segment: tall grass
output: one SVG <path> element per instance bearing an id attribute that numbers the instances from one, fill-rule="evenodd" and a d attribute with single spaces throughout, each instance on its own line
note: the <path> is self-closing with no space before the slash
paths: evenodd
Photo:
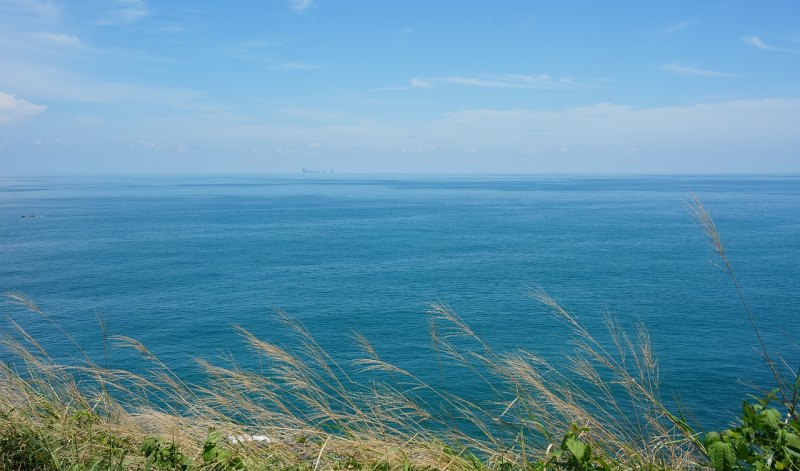
<path id="1" fill-rule="evenodd" d="M 728 276 L 735 290 L 740 303 L 756 337 L 762 356 L 775 381 L 774 386 L 778 393 L 783 404 L 788 410 L 790 416 L 797 419 L 798 394 L 800 390 L 800 364 L 794 369 L 783 361 L 783 369 L 776 363 L 765 342 L 729 259 L 720 234 L 713 219 L 697 196 L 692 193 L 692 201 L 689 205 L 689 210 L 694 219 L 704 231 L 712 248 L 721 261 L 717 266 Z M 786 372 L 788 368 L 788 379 Z"/>
<path id="2" fill-rule="evenodd" d="M 190 463 L 199 469 L 409 469 L 413 468 L 466 469 L 698 469 L 708 464 L 704 442 L 678 409 L 671 409 L 660 395 L 658 366 L 644 325 L 627 332 L 612 318 L 606 318 L 607 343 L 591 333 L 578 317 L 537 288 L 530 295 L 569 330 L 572 347 L 564 362 L 555 365 L 533 351 L 498 352 L 482 340 L 460 316 L 444 304 L 431 304 L 428 309 L 431 337 L 445 368 L 456 369 L 485 384 L 487 396 L 471 401 L 384 360 L 369 340 L 356 334 L 353 339 L 363 353 L 359 360 L 343 366 L 321 346 L 301 323 L 279 310 L 275 314 L 299 342 L 300 348 L 289 350 L 235 327 L 264 368 L 256 370 L 239 367 L 234 359 L 226 363 L 196 359 L 208 376 L 201 385 L 187 384 L 137 340 L 125 337 L 108 337 L 111 347 L 137 351 L 144 366 L 141 373 L 100 365 L 84 354 L 77 365 L 60 364 L 16 321 L 2 342 L 8 362 L 0 366 L 0 465 L 4 469 L 115 469 L 144 468 L 187 469 Z M 691 208 L 723 261 L 752 320 L 712 220 L 697 199 Z M 766 360 L 793 415 L 797 398 L 797 378 L 792 391 L 759 336 Z M 11 291 L 5 300 L 51 322 L 69 342 L 77 343 L 25 295 Z"/>
<path id="3" fill-rule="evenodd" d="M 215 429 L 233 437 L 229 446 L 251 463 L 273 463 L 335 466 L 343 460 L 454 469 L 508 465 L 523 467 L 546 460 L 548 451 L 574 423 L 591 431 L 582 439 L 593 444 L 597 454 L 619 467 L 643 469 L 689 469 L 701 459 L 698 439 L 683 419 L 669 412 L 658 396 L 658 373 L 646 332 L 641 328 L 633 339 L 609 318 L 608 328 L 614 343 L 607 346 L 594 339 L 581 322 L 539 290 L 532 295 L 551 309 L 554 315 L 572 329 L 578 347 L 567 370 L 552 365 L 534 352 L 524 350 L 499 354 L 481 340 L 459 316 L 444 305 L 430 305 L 433 338 L 448 365 L 457 366 L 485 382 L 494 395 L 479 404 L 432 386 L 408 371 L 384 361 L 365 337 L 355 337 L 365 355 L 354 364 L 360 379 L 356 380 L 328 354 L 299 322 L 278 311 L 278 316 L 300 341 L 302 348 L 294 353 L 237 329 L 267 368 L 259 372 L 198 360 L 210 377 L 203 387 L 186 385 L 140 343 L 125 337 L 112 338 L 118 347 L 135 349 L 150 366 L 144 375 L 101 367 L 87 359 L 83 365 L 69 367 L 55 363 L 25 330 L 16 323 L 17 340 L 6 339 L 4 346 L 18 360 L 3 369 L 2 408 L 7 429 L 37 431 L 48 436 L 31 438 L 35 442 L 53 440 L 39 459 L 81 462 L 85 453 L 97 458 L 96 440 L 73 432 L 89 419 L 99 436 L 118 437 L 120 443 L 135 444 L 151 434 L 177 443 L 189 455 L 198 455 L 208 429 Z M 40 313 L 33 303 L 18 293 L 9 293 L 6 299 Z M 260 433 L 271 437 L 268 447 L 248 438 Z M 126 453 L 135 455 L 137 448 L 131 444 Z M 99 455 L 114 451 L 107 446 Z"/>

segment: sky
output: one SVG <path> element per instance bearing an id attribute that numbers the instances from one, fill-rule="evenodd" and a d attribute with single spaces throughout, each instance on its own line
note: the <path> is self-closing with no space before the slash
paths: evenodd
<path id="1" fill-rule="evenodd" d="M 303 168 L 349 173 L 724 173 L 800 174 L 800 4 L 797 0 L 550 1 L 404 0 L 267 0 L 232 2 L 193 0 L 0 0 L 0 176 L 58 174 L 176 174 L 297 173 Z"/>

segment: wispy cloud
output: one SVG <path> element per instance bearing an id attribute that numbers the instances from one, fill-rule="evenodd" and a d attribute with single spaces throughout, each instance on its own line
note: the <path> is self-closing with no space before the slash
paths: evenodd
<path id="1" fill-rule="evenodd" d="M 131 24 L 140 20 L 149 14 L 149 9 L 145 0 L 114 0 L 113 3 L 118 6 L 98 19 L 96 23 L 100 25 Z"/>
<path id="2" fill-rule="evenodd" d="M 91 103 L 148 103 L 151 107 L 189 108 L 198 104 L 201 94 L 193 90 L 143 85 L 104 78 L 47 65 L 20 61 L 15 61 L 0 77 L 0 88 L 9 89 L 26 95 L 60 101 L 86 104 Z"/>
<path id="3" fill-rule="evenodd" d="M 47 106 L 34 104 L 28 101 L 7 93 L 0 92 L 0 125 L 23 121 L 30 119 L 46 110 Z"/>
<path id="4" fill-rule="evenodd" d="M 638 107 L 609 103 L 563 108 L 459 109 L 421 120 L 350 118 L 299 109 L 282 110 L 274 116 L 232 116 L 201 113 L 145 119 L 133 116 L 122 123 L 105 119 L 78 129 L 71 136 L 74 155 L 97 155 L 97 159 L 69 163 L 73 171 L 135 169 L 142 164 L 137 156 L 161 152 L 174 153 L 189 147 L 186 159 L 161 159 L 152 163 L 174 172 L 200 168 L 210 172 L 238 169 L 244 171 L 296 171 L 301 166 L 363 172 L 629 172 L 646 173 L 675 172 L 773 172 L 796 173 L 800 168 L 796 158 L 798 139 L 796 130 L 800 125 L 800 98 L 776 98 L 674 106 Z M 107 148 L 93 149 L 98 135 L 122 134 L 113 144 L 129 155 L 121 154 L 118 160 L 106 160 Z M 36 139 L 58 138 L 65 131 L 35 120 L 19 130 L 29 130 Z M 28 152 L 54 159 L 51 170 L 63 170 L 63 149 L 48 150 L 43 147 Z M 41 171 L 41 159 L 15 159 L 16 170 Z M 282 154 L 317 157 L 321 160 L 281 159 Z M 149 149 L 140 139 L 162 145 L 162 151 Z M 140 133 L 133 136 L 127 128 L 136 128 Z M 227 159 L 217 158 L 223 150 Z"/>
<path id="5" fill-rule="evenodd" d="M 409 122 L 362 119 L 321 121 L 311 117 L 317 123 L 283 124 L 265 122 L 249 124 L 209 123 L 206 129 L 213 129 L 216 136 L 245 147 L 248 143 L 269 142 L 284 149 L 296 149 L 299 154 L 309 151 L 308 142 L 320 143 L 319 154 L 327 156 L 328 165 L 342 171 L 531 172 L 541 171 L 562 172 L 716 172 L 797 171 L 799 167 L 794 158 L 798 140 L 796 130 L 800 124 L 800 98 L 758 99 L 676 106 L 637 107 L 610 103 L 599 103 L 587 106 L 549 109 L 471 109 L 449 112 L 428 120 Z M 198 134 L 196 125 L 188 130 L 177 130 L 191 136 Z"/>
<path id="6" fill-rule="evenodd" d="M 299 12 L 303 12 L 309 9 L 313 4 L 315 0 L 291 0 L 291 7 L 294 11 Z"/>
<path id="7" fill-rule="evenodd" d="M 233 59 L 242 60 L 257 63 L 267 68 L 278 68 L 279 63 L 274 59 L 268 50 L 285 45 L 286 39 L 281 37 L 270 40 L 248 40 L 235 43 L 222 43 L 217 46 L 218 51 L 222 54 Z"/>
<path id="8" fill-rule="evenodd" d="M 677 75 L 699 77 L 714 78 L 733 77 L 735 74 L 699 68 L 675 62 L 667 63 L 660 66 L 661 70 L 671 74 Z"/>
<path id="9" fill-rule="evenodd" d="M 416 77 L 415 77 L 410 80 L 410 83 L 411 87 L 418 88 L 429 88 L 432 86 L 431 81 L 424 79 Z"/>
<path id="10" fill-rule="evenodd" d="M 300 118 L 311 121 L 318 122 L 324 122 L 339 123 L 353 121 L 354 117 L 345 112 L 295 107 L 289 107 L 278 110 L 278 113 L 283 116 L 287 116 L 295 118 Z"/>
<path id="11" fill-rule="evenodd" d="M 285 62 L 287 63 L 282 63 L 272 68 L 276 70 L 285 70 L 289 71 L 298 70 L 316 70 L 324 68 L 324 66 L 320 64 L 313 63 L 297 62 Z"/>
<path id="12" fill-rule="evenodd" d="M 159 33 L 187 33 L 190 29 L 186 26 L 179 24 L 172 24 L 165 24 L 157 27 L 153 30 Z"/>
<path id="13" fill-rule="evenodd" d="M 79 38 L 73 35 L 68 35 L 59 33 L 47 32 L 33 32 L 28 35 L 33 38 L 51 43 L 63 45 L 76 45 L 80 44 Z"/>
<path id="14" fill-rule="evenodd" d="M 563 89 L 583 86 L 568 76 L 554 77 L 543 74 L 528 75 L 520 74 L 507 74 L 505 75 L 483 76 L 470 77 L 464 76 L 450 76 L 423 78 L 415 77 L 410 80 L 410 85 L 415 88 L 430 88 L 436 85 L 457 85 L 490 88 L 523 89 Z"/>
<path id="15" fill-rule="evenodd" d="M 742 37 L 742 41 L 743 43 L 756 48 L 767 50 L 776 50 L 776 48 L 771 47 L 767 45 L 759 38 L 755 36 L 750 36 L 746 37 Z"/>
<path id="16" fill-rule="evenodd" d="M 373 88 L 371 91 L 375 92 L 388 91 L 400 91 L 409 90 L 413 88 L 415 88 L 410 85 L 404 85 L 400 86 L 390 86 Z"/>
<path id="17" fill-rule="evenodd" d="M 665 35 L 674 34 L 685 30 L 694 26 L 698 23 L 693 20 L 685 20 L 670 25 L 656 32 L 659 34 Z"/>
<path id="18" fill-rule="evenodd" d="M 742 37 L 741 39 L 744 44 L 760 49 L 765 50 L 777 52 L 800 53 L 800 51 L 796 50 L 787 49 L 776 47 L 766 44 L 763 40 L 756 36 L 748 36 L 746 37 Z"/>
<path id="19" fill-rule="evenodd" d="M 47 0 L 3 0 L 2 3 L 13 8 L 17 8 L 33 14 L 41 19 L 49 20 L 53 20 L 59 17 L 60 13 L 60 9 L 54 2 Z"/>

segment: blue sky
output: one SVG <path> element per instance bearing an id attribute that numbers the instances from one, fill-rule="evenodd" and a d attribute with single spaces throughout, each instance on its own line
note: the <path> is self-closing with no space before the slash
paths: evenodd
<path id="1" fill-rule="evenodd" d="M 125 0 L 0 0 L 0 175 L 84 173 L 296 173 L 303 167 L 347 172 L 544 173 L 800 173 L 800 1 L 607 1 L 265 0 L 246 2 Z"/>

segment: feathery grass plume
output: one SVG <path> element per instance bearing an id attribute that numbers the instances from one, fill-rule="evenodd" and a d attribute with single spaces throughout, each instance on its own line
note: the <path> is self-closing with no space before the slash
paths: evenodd
<path id="1" fill-rule="evenodd" d="M 561 434 L 576 424 L 590 429 L 590 435 L 580 435 L 610 462 L 622 468 L 685 469 L 699 461 L 692 431 L 662 405 L 657 395 L 658 375 L 648 338 L 641 328 L 634 339 L 609 318 L 606 323 L 613 341 L 613 352 L 592 337 L 579 320 L 540 290 L 533 294 L 571 328 L 577 349 L 567 370 L 554 366 L 536 353 L 524 350 L 502 354 L 492 350 L 454 310 L 439 304 L 429 306 L 433 338 L 446 366 L 487 384 L 488 396 L 477 402 L 436 387 L 411 372 L 386 362 L 364 336 L 356 335 L 354 340 L 366 355 L 353 363 L 359 372 L 358 380 L 332 358 L 300 323 L 279 312 L 279 319 L 295 333 L 302 348 L 296 352 L 260 339 L 241 328 L 237 328 L 251 350 L 261 356 L 262 371 L 243 370 L 232 357 L 228 367 L 197 359 L 210 378 L 202 387 L 185 383 L 141 343 L 126 337 L 112 337 L 115 347 L 137 350 L 149 367 L 142 374 L 99 367 L 87 358 L 85 365 L 66 367 L 57 365 L 22 327 L 16 326 L 24 345 L 8 337 L 4 342 L 5 349 L 26 367 L 22 375 L 8 368 L 3 369 L 2 410 L 18 411 L 0 418 L 4 427 L 30 431 L 49 460 L 62 464 L 97 461 L 111 453 L 123 465 L 145 461 L 138 447 L 144 437 L 156 436 L 197 460 L 208 428 L 223 431 L 236 453 L 247 463 L 305 463 L 318 469 L 335 467 L 346 456 L 365 462 L 438 467 L 442 469 L 471 469 L 483 462 L 490 467 L 517 466 L 553 458 L 548 452 Z M 77 437 L 78 427 L 70 417 L 83 414 L 106 419 L 92 421 L 96 430 L 126 444 L 124 449 L 97 446 L 97 457 L 89 451 L 68 455 L 62 437 Z M 68 448 L 94 447 L 93 438 L 84 435 Z M 103 384 L 104 406 L 98 410 L 97 385 Z M 270 438 L 269 446 L 252 439 L 262 434 Z"/>
<path id="2" fill-rule="evenodd" d="M 695 221 L 704 231 L 710 244 L 722 263 L 717 265 L 729 278 L 737 294 L 739 301 L 745 312 L 759 344 L 761 355 L 767 364 L 774 379 L 783 404 L 789 411 L 790 416 L 797 419 L 797 407 L 800 389 L 800 365 L 798 365 L 796 371 L 787 365 L 787 370 L 794 375 L 794 381 L 787 381 L 783 373 L 772 357 L 763 338 L 741 287 L 726 252 L 726 248 L 722 241 L 721 236 L 711 215 L 699 199 L 696 194 L 691 193 L 692 200 L 687 204 L 687 208 Z M 786 393 L 791 387 L 791 395 Z"/>
<path id="3" fill-rule="evenodd" d="M 605 318 L 613 350 L 596 339 L 578 318 L 540 289 L 533 289 L 531 295 L 550 309 L 553 315 L 571 329 L 577 350 L 571 358 L 571 367 L 564 372 L 552 366 L 545 367 L 546 375 L 536 375 L 535 367 L 542 371 L 543 359 L 526 354 L 522 360 L 515 358 L 511 360 L 512 366 L 529 387 L 539 393 L 540 399 L 539 409 L 549 422 L 563 426 L 569 422 L 589 426 L 600 447 L 608 447 L 609 454 L 629 463 L 642 459 L 642 464 L 654 465 L 675 460 L 685 467 L 698 459 L 696 453 L 703 450 L 697 433 L 680 415 L 670 411 L 660 397 L 657 362 L 653 358 L 649 338 L 643 326 L 637 328 L 637 339 L 633 339 L 610 317 Z"/>

